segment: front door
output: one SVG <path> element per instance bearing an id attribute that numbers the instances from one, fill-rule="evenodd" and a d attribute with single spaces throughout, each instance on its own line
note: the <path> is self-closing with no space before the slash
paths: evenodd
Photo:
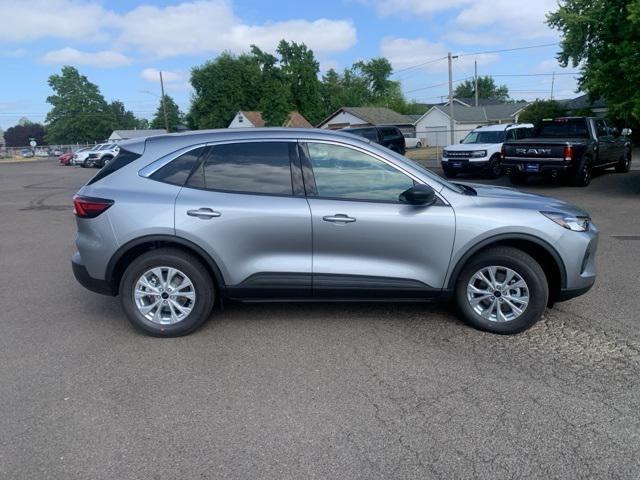
<path id="1" fill-rule="evenodd" d="M 453 210 L 442 202 L 428 207 L 417 207 L 400 202 L 399 195 L 415 184 L 412 178 L 392 165 L 366 151 L 343 145 L 319 142 L 308 142 L 301 150 L 313 173 L 305 177 L 313 227 L 313 288 L 315 296 L 377 298 L 381 297 L 424 298 L 440 292 L 444 284 L 454 240 L 455 222 Z"/>
<path id="2" fill-rule="evenodd" d="M 216 262 L 224 279 L 229 296 L 236 298 L 260 298 L 278 296 L 295 297 L 311 295 L 311 218 L 309 206 L 303 192 L 297 189 L 295 179 L 301 173 L 297 161 L 297 143 L 282 141 L 256 141 L 221 144 L 210 147 L 199 167 L 191 176 L 177 198 L 175 208 L 175 227 L 177 235 L 192 241 L 205 249 Z"/>

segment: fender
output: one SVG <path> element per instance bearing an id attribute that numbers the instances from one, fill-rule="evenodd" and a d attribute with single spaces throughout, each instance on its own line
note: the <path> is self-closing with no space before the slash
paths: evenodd
<path id="1" fill-rule="evenodd" d="M 114 279 L 113 277 L 115 268 L 122 257 L 133 248 L 146 243 L 160 242 L 164 242 L 177 244 L 195 252 L 206 261 L 207 265 L 214 274 L 217 285 L 221 288 L 225 288 L 225 284 L 220 270 L 215 262 L 206 251 L 192 242 L 181 237 L 164 234 L 158 234 L 156 235 L 149 235 L 137 238 L 128 242 L 120 247 L 114 254 L 109 261 L 106 269 L 105 278 L 111 285 Z"/>
<path id="2" fill-rule="evenodd" d="M 467 250 L 463 256 L 458 261 L 450 274 L 447 286 L 448 291 L 455 289 L 455 283 L 462 269 L 468 260 L 476 253 L 480 250 L 492 244 L 505 241 L 514 240 L 520 240 L 529 241 L 538 245 L 551 255 L 559 269 L 561 278 L 560 279 L 561 288 L 566 288 L 566 283 L 567 279 L 566 268 L 562 259 L 554 247 L 544 240 L 529 234 L 508 233 L 491 236 L 477 243 Z"/>

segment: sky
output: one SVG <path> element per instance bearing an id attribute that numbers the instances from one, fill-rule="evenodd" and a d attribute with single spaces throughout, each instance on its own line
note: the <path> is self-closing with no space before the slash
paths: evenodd
<path id="1" fill-rule="evenodd" d="M 561 68 L 556 61 L 559 34 L 544 24 L 545 15 L 557 6 L 557 0 L 516 1 L 512 0 L 336 0 L 311 1 L 259 0 L 128 1 L 72 0 L 0 0 L 0 73 L 0 128 L 7 129 L 23 117 L 42 122 L 49 108 L 45 98 L 52 93 L 46 79 L 66 65 L 73 65 L 98 86 L 107 100 L 120 100 L 139 117 L 151 118 L 158 106 L 160 91 L 158 71 L 163 70 L 166 93 L 172 96 L 184 111 L 188 111 L 191 95 L 189 80 L 190 70 L 224 51 L 243 53 L 253 44 L 272 53 L 280 39 L 303 42 L 313 50 L 320 63 L 321 73 L 331 68 L 342 70 L 357 61 L 385 55 L 390 60 L 407 98 L 434 104 L 447 94 L 447 61 L 439 60 L 450 52 L 458 56 L 453 62 L 453 80 L 458 81 L 472 76 L 476 60 L 479 75 L 494 75 L 497 83 L 508 85 L 512 98 L 532 100 L 551 96 L 552 72 L 558 73 L 554 82 L 554 98 L 576 97 L 576 68 Z M 505 50 L 539 45 L 549 46 L 510 51 Z"/>

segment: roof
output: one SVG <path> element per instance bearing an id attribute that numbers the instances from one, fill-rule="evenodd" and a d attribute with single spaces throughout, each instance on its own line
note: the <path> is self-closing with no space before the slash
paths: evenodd
<path id="1" fill-rule="evenodd" d="M 511 128 L 518 127 L 524 127 L 533 128 L 535 125 L 528 123 L 505 123 L 501 124 L 496 124 L 479 126 L 474 130 L 491 131 L 503 131 Z"/>
<path id="2" fill-rule="evenodd" d="M 461 104 L 453 103 L 454 118 L 457 122 L 466 123 L 472 123 L 498 121 L 512 120 L 514 116 L 528 104 L 527 102 L 517 102 L 513 103 L 509 103 L 495 104 L 476 107 L 467 107 Z M 414 122 L 416 123 L 426 115 L 434 108 L 449 116 L 449 105 L 436 105 Z"/>
<path id="3" fill-rule="evenodd" d="M 260 111 L 241 111 L 242 115 L 246 118 L 256 127 L 263 127 L 265 126 L 265 122 L 262 117 L 262 112 Z"/>
<path id="4" fill-rule="evenodd" d="M 137 138 L 165 134 L 167 130 L 161 129 L 136 129 L 132 130 L 114 130 L 109 138 L 111 139 L 115 135 L 123 139 Z"/>
<path id="5" fill-rule="evenodd" d="M 413 120 L 407 116 L 385 107 L 342 107 L 323 120 L 319 125 L 323 125 L 324 124 L 341 112 L 346 112 L 359 118 L 372 125 L 389 125 L 412 124 Z"/>
<path id="6" fill-rule="evenodd" d="M 291 128 L 313 128 L 313 126 L 306 118 L 296 111 L 289 112 L 289 114 L 283 126 Z"/>
<path id="7" fill-rule="evenodd" d="M 584 94 L 573 99 L 559 100 L 559 101 L 563 106 L 570 110 L 574 110 L 591 108 L 607 108 L 607 104 L 606 100 L 601 98 L 597 99 L 592 102 L 589 98 L 589 94 Z"/>
<path id="8" fill-rule="evenodd" d="M 478 106 L 495 105 L 504 104 L 504 101 L 494 98 L 482 98 L 478 97 Z M 458 101 L 464 103 L 469 106 L 475 106 L 475 97 L 456 97 L 453 101 Z M 448 101 L 443 104 L 448 104 Z"/>

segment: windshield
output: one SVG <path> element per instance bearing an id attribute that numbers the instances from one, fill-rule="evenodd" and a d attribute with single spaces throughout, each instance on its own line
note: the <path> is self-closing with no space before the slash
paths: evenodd
<path id="1" fill-rule="evenodd" d="M 462 143 L 464 144 L 493 143 L 500 143 L 504 142 L 505 136 L 505 131 L 472 131 L 465 137 Z"/>
<path id="2" fill-rule="evenodd" d="M 98 149 L 100 150 L 105 150 L 113 148 L 114 144 L 107 144 L 103 145 L 103 146 Z"/>
<path id="3" fill-rule="evenodd" d="M 450 182 L 429 170 L 419 163 L 394 151 L 380 145 L 376 144 L 374 145 L 378 148 L 384 149 L 386 153 L 391 155 L 400 163 L 408 166 L 417 170 L 445 187 L 457 193 L 464 193 L 464 189 L 456 184 Z"/>
<path id="4" fill-rule="evenodd" d="M 579 118 L 574 119 L 565 119 L 545 120 L 540 122 L 535 128 L 533 137 L 541 138 L 589 138 L 589 134 L 587 129 L 587 125 L 585 119 Z"/>

